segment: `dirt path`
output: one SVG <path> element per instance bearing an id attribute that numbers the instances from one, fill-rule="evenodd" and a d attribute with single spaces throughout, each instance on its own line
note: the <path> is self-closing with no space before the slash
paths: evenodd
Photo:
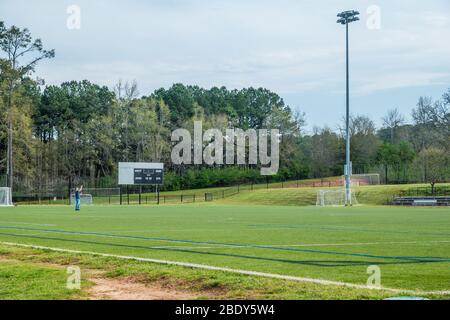
<path id="1" fill-rule="evenodd" d="M 94 284 L 88 291 L 90 298 L 96 300 L 174 300 L 188 300 L 197 298 L 198 296 L 194 294 L 165 288 L 156 284 L 152 284 L 146 285 L 141 283 L 135 282 L 131 279 L 122 279 L 100 278 L 91 278 L 90 281 Z"/>
<path id="2" fill-rule="evenodd" d="M 166 288 L 161 284 L 155 283 L 145 284 L 136 279 L 130 278 L 109 278 L 103 276 L 103 272 L 96 270 L 90 270 L 84 269 L 82 272 L 82 278 L 89 281 L 92 285 L 86 291 L 88 294 L 88 299 L 97 300 L 190 300 L 198 298 L 201 295 L 172 288 Z M 47 268 L 64 269 L 68 267 L 52 263 L 26 261 L 27 264 Z M 0 263 L 4 262 L 23 263 L 24 261 L 0 255 Z"/>

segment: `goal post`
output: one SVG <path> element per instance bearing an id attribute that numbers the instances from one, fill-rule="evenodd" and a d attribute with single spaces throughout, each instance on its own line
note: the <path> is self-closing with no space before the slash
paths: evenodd
<path id="1" fill-rule="evenodd" d="M 80 195 L 80 203 L 83 205 L 93 205 L 93 198 L 91 194 L 86 194 L 84 193 Z M 73 205 L 75 204 L 75 193 L 71 193 L 70 200 L 70 204 Z"/>
<path id="2" fill-rule="evenodd" d="M 317 206 L 345 206 L 346 204 L 346 190 L 344 189 L 338 189 L 336 190 L 321 190 L 317 191 L 316 207 Z M 352 205 L 356 205 L 359 203 L 358 202 L 354 193 L 350 191 L 351 193 L 351 201 Z"/>
<path id="3" fill-rule="evenodd" d="M 0 206 L 13 206 L 11 190 L 11 188 L 7 187 L 0 187 Z"/>
<path id="4" fill-rule="evenodd" d="M 81 204 L 88 205 L 99 204 L 118 204 L 120 201 L 120 188 L 83 188 L 80 198 Z M 71 205 L 75 204 L 75 190 L 71 190 L 70 201 Z"/>

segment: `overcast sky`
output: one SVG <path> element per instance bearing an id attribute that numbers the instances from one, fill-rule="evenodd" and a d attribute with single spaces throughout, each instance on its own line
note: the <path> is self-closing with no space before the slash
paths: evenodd
<path id="1" fill-rule="evenodd" d="M 150 0 L 146 1 L 86 0 L 0 0 L 0 19 L 11 25 L 29 28 L 34 36 L 42 39 L 46 48 L 56 49 L 56 58 L 40 64 L 36 75 L 45 79 L 47 84 L 59 84 L 64 81 L 85 79 L 112 87 L 119 80 L 137 80 L 141 95 L 148 95 L 156 89 L 178 82 L 206 87 L 225 85 L 229 88 L 265 87 L 279 93 L 292 108 L 306 113 L 308 127 L 327 125 L 336 129 L 345 111 L 345 34 L 343 26 L 336 24 L 336 12 L 353 8 L 361 12 L 361 21 L 351 25 L 351 77 L 352 113 L 369 115 L 378 123 L 389 108 L 398 107 L 408 118 L 420 95 L 438 98 L 450 87 L 450 0 L 321 0 Z M 67 28 L 68 5 L 77 5 L 81 10 L 81 29 Z M 381 10 L 378 30 L 375 11 L 366 12 L 375 5 Z"/>

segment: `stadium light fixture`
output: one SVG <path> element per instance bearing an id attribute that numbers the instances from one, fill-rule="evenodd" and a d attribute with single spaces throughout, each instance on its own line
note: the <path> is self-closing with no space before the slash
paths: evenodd
<path id="1" fill-rule="evenodd" d="M 338 18 L 337 23 L 341 24 L 346 26 L 346 153 L 345 176 L 345 206 L 351 206 L 352 202 L 350 180 L 351 173 L 350 148 L 350 140 L 349 123 L 350 119 L 349 84 L 349 29 L 348 24 L 359 20 L 359 12 L 354 10 L 350 10 L 348 11 L 344 11 L 336 15 Z"/>

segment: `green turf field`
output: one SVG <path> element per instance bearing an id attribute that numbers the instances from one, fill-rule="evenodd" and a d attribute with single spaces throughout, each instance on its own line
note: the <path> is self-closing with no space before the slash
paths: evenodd
<path id="1" fill-rule="evenodd" d="M 450 210 L 446 208 L 422 208 L 366 207 L 338 208 L 255 206 L 205 204 L 187 204 L 160 206 L 85 206 L 79 214 L 67 206 L 24 206 L 0 209 L 0 241 L 36 245 L 203 264 L 207 265 L 361 284 L 365 284 L 368 278 L 367 269 L 368 265 L 378 265 L 381 269 L 381 283 L 384 287 L 426 291 L 450 291 Z"/>

